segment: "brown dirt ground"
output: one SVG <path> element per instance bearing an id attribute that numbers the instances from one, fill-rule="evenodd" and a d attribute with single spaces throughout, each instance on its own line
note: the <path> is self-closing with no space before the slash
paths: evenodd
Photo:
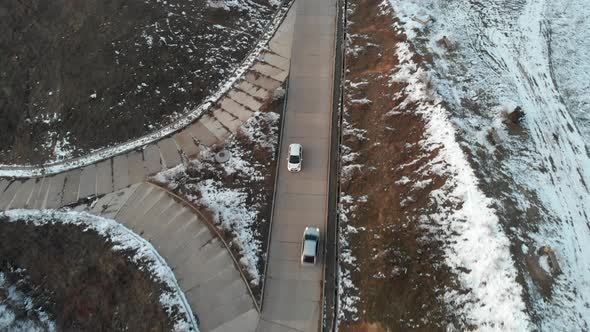
<path id="1" fill-rule="evenodd" d="M 405 87 L 399 83 L 389 83 L 388 75 L 398 63 L 395 51 L 397 42 L 407 41 L 405 35 L 391 26 L 396 17 L 389 7 L 384 7 L 385 14 L 379 15 L 379 0 L 348 0 L 348 35 L 359 34 L 363 37 L 351 37 L 347 49 L 359 46 L 364 48 L 356 55 L 350 53 L 346 55 L 345 120 L 356 128 L 367 129 L 366 140 L 360 140 L 351 135 L 342 137 L 342 143 L 361 155 L 352 163 L 363 165 L 362 169 L 341 182 L 341 192 L 354 197 L 369 196 L 365 203 L 357 203 L 357 208 L 349 217 L 349 224 L 357 228 L 364 227 L 364 231 L 350 235 L 349 239 L 358 269 L 351 272 L 352 282 L 360 289 L 357 321 L 348 316 L 341 324 L 340 331 L 444 331 L 453 318 L 446 310 L 440 298 L 446 287 L 453 287 L 453 278 L 448 269 L 444 266 L 440 243 L 433 238 L 418 220 L 420 216 L 436 208 L 428 198 L 431 191 L 440 188 L 446 180 L 435 176 L 419 176 L 413 172 L 425 165 L 437 152 L 423 152 L 418 142 L 424 138 L 424 122 L 421 116 L 414 112 L 413 105 L 401 110 L 401 114 L 393 116 L 384 115 L 406 98 L 393 96 Z M 414 182 L 431 178 L 432 183 L 421 189 L 411 188 Z M 352 99 L 367 98 L 373 102 L 367 104 L 351 103 Z M 407 184 L 395 183 L 405 176 L 412 181 Z M 349 83 L 365 81 L 369 84 L 354 87 Z M 414 200 L 406 204 L 399 203 L 408 196 Z M 423 60 L 416 55 L 414 61 L 419 64 Z M 375 278 L 380 271 L 385 277 Z"/>
<path id="2" fill-rule="evenodd" d="M 277 9 L 264 0 L 249 2 L 252 10 L 242 11 L 236 8 L 230 10 L 208 7 L 207 1 L 179 0 L 158 1 L 152 0 L 60 0 L 50 1 L 33 0 L 29 1 L 1 1 L 0 6 L 0 164 L 39 163 L 56 159 L 54 148 L 57 142 L 66 139 L 75 157 L 96 149 L 133 139 L 170 123 L 174 118 L 201 103 L 248 53 Z"/>
<path id="3" fill-rule="evenodd" d="M 254 234 L 262 243 L 261 252 L 265 253 L 269 244 L 271 215 L 274 189 L 274 183 L 276 175 L 277 155 L 273 158 L 268 150 L 257 145 L 238 132 L 235 139 L 230 145 L 213 147 L 215 152 L 226 148 L 231 154 L 232 150 L 246 151 L 243 158 L 261 172 L 263 179 L 252 181 L 249 176 L 239 175 L 235 173 L 231 175 L 225 173 L 222 166 L 217 163 L 207 163 L 206 167 L 191 175 L 189 167 L 188 173 L 182 173 L 175 179 L 180 185 L 174 190 L 176 194 L 184 197 L 195 196 L 199 197 L 200 193 L 192 191 L 188 186 L 207 179 L 215 179 L 223 183 L 224 188 L 238 190 L 247 192 L 247 205 L 258 210 L 258 219 L 255 225 Z M 285 98 L 283 97 L 274 100 L 270 98 L 259 101 L 264 102 L 262 112 L 275 112 L 282 116 Z M 232 243 L 236 235 L 217 226 L 218 231 L 228 244 Z M 259 280 L 259 286 L 250 286 L 255 297 L 261 302 L 261 287 L 264 280 Z M 199 206 L 197 201 L 195 205 L 205 216 L 209 216 L 209 220 L 213 220 L 213 213 L 204 206 Z M 263 279 L 266 261 L 266 257 L 262 254 L 258 268 Z M 238 248 L 230 247 L 235 258 L 240 261 L 241 255 Z M 269 127 L 261 127 L 260 130 L 268 132 Z M 280 136 L 280 126 L 278 134 Z M 243 273 L 247 273 L 246 268 Z M 157 183 L 161 185 L 167 184 Z"/>
<path id="4" fill-rule="evenodd" d="M 0 271 L 10 276 L 14 276 L 14 269 L 21 268 L 25 269 L 29 285 L 21 291 L 33 299 L 35 305 L 43 308 L 55 323 L 58 331 L 171 331 L 173 326 L 158 298 L 165 286 L 159 284 L 152 280 L 150 275 L 126 258 L 130 253 L 112 251 L 113 243 L 106 241 L 94 231 L 84 231 L 81 227 L 74 225 L 53 225 L 35 226 L 21 222 L 7 222 L 0 220 Z"/>

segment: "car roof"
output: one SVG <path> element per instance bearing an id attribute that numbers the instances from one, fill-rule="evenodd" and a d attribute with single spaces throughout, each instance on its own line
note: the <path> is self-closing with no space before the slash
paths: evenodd
<path id="1" fill-rule="evenodd" d="M 295 155 L 300 153 L 301 149 L 302 148 L 300 144 L 294 143 L 295 144 L 290 144 L 289 149 L 291 154 L 295 154 Z"/>
<path id="2" fill-rule="evenodd" d="M 306 256 L 311 256 L 315 257 L 316 253 L 316 251 L 317 241 L 310 240 L 306 240 L 305 242 L 304 240 L 303 251 L 303 255 Z"/>

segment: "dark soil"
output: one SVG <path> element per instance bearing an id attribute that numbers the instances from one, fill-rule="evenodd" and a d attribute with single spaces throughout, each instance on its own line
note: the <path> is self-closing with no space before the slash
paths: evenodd
<path id="1" fill-rule="evenodd" d="M 1 1 L 0 6 L 0 163 L 38 163 L 80 155 L 93 150 L 135 138 L 168 124 L 176 117 L 197 105 L 210 94 L 245 56 L 265 28 L 276 10 L 265 0 L 243 1 L 244 7 L 227 9 L 208 7 L 207 1 L 179 0 L 158 1 L 154 0 L 61 0 L 49 1 L 34 0 L 30 1 Z"/>
<path id="2" fill-rule="evenodd" d="M 20 290 L 33 300 L 35 307 L 40 306 L 55 323 L 58 331 L 172 331 L 173 324 L 159 301 L 159 296 L 166 286 L 154 282 L 150 275 L 128 259 L 129 253 L 112 250 L 113 243 L 107 241 L 94 231 L 85 231 L 78 225 L 57 224 L 37 226 L 23 222 L 8 222 L 0 219 L 0 271 L 9 276 L 8 281 L 23 277 L 15 273 L 15 269 L 25 269 L 27 283 L 21 283 Z"/>
<path id="3" fill-rule="evenodd" d="M 376 0 L 348 0 L 347 54 L 345 60 L 346 72 L 344 120 L 355 128 L 367 130 L 364 140 L 345 133 L 342 138 L 343 145 L 360 154 L 353 162 L 342 161 L 343 165 L 360 164 L 361 168 L 342 178 L 340 192 L 354 198 L 354 212 L 348 213 L 346 225 L 354 226 L 359 232 L 347 232 L 344 225 L 339 229 L 350 245 L 351 253 L 356 259 L 353 265 L 341 260 L 341 267 L 350 271 L 353 284 L 358 288 L 357 314 L 346 313 L 340 325 L 340 331 L 445 331 L 449 325 L 461 326 L 446 309 L 441 296 L 448 290 L 456 287 L 453 276 L 444 264 L 442 245 L 422 217 L 437 208 L 429 198 L 431 192 L 444 184 L 446 180 L 433 174 L 425 175 L 418 171 L 436 155 L 437 151 L 424 151 L 419 142 L 424 139 L 424 120 L 411 102 L 407 107 L 397 109 L 397 115 L 385 115 L 405 101 L 406 95 L 395 95 L 404 89 L 404 84 L 390 81 L 389 76 L 399 63 L 395 52 L 397 43 L 408 41 L 403 33 L 391 25 L 397 19 L 387 4 Z M 351 101 L 368 98 L 371 103 L 355 103 Z M 427 181 L 423 187 L 412 186 L 419 181 Z M 419 64 L 424 60 L 416 56 L 414 61 Z"/>

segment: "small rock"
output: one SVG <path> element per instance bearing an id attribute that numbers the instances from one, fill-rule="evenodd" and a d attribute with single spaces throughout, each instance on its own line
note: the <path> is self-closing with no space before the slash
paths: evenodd
<path id="1" fill-rule="evenodd" d="M 438 46 L 439 46 L 446 49 L 447 51 L 451 51 L 455 48 L 453 44 L 448 38 L 446 35 L 437 41 Z"/>
<path id="2" fill-rule="evenodd" d="M 517 106 L 512 112 L 507 115 L 507 119 L 506 120 L 515 125 L 520 125 L 525 115 L 525 114 L 521 107 Z"/>
<path id="3" fill-rule="evenodd" d="M 285 96 L 286 92 L 286 90 L 281 87 L 279 87 L 273 91 L 273 100 L 277 100 Z"/>
<path id="4" fill-rule="evenodd" d="M 538 254 L 541 256 L 547 256 L 550 269 L 553 274 L 559 274 L 562 272 L 561 271 L 557 257 L 554 251 L 547 245 L 545 245 L 538 250 Z"/>
<path id="5" fill-rule="evenodd" d="M 492 144 L 495 145 L 499 145 L 501 142 L 501 140 L 495 128 L 491 128 L 488 132 L 486 136 L 487 140 Z"/>

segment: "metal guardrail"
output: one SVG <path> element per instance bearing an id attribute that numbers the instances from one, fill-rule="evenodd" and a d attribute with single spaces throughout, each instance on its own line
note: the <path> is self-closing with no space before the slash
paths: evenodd
<path id="1" fill-rule="evenodd" d="M 343 98 L 343 85 L 345 81 L 344 58 L 345 53 L 346 21 L 346 0 L 338 0 L 337 27 L 335 46 L 334 72 L 335 76 L 333 96 L 331 134 L 329 192 L 327 224 L 325 254 L 325 258 L 331 258 L 332 264 L 326 260 L 323 288 L 324 310 L 322 331 L 327 332 L 335 330 L 338 311 L 338 258 L 339 254 L 338 239 L 338 230 L 339 224 L 338 205 L 340 193 L 340 152 Z M 329 248 L 333 251 L 328 252 Z"/>
<path id="2" fill-rule="evenodd" d="M 284 19 L 293 1 L 289 3 L 282 2 L 279 8 L 270 22 L 266 31 L 257 40 L 255 46 L 235 69 L 230 78 L 220 84 L 219 89 L 191 111 L 181 117 L 172 123 L 155 132 L 150 133 L 135 139 L 110 147 L 99 149 L 83 156 L 52 163 L 40 165 L 0 165 L 0 177 L 10 177 L 14 176 L 15 171 L 19 172 L 17 178 L 24 178 L 39 177 L 56 174 L 93 164 L 112 157 L 142 148 L 146 145 L 167 137 L 186 127 L 197 120 L 225 95 L 242 76 L 251 68 L 262 51 L 266 49 L 267 45 Z"/>

